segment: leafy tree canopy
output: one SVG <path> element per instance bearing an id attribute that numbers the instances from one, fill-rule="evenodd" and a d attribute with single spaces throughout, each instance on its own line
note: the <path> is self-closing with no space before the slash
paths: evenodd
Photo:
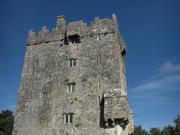
<path id="1" fill-rule="evenodd" d="M 158 128 L 151 128 L 150 130 L 150 134 L 153 135 L 161 135 L 161 130 Z"/>
<path id="2" fill-rule="evenodd" d="M 134 133 L 136 135 L 149 135 L 149 133 L 143 129 L 142 130 L 142 126 L 140 124 L 139 126 L 135 126 Z"/>
<path id="3" fill-rule="evenodd" d="M 141 127 L 141 125 L 137 126 L 135 126 L 135 128 L 134 135 L 180 135 L 180 115 L 176 115 L 178 116 L 174 119 L 174 122 L 175 126 L 170 126 L 172 125 L 165 126 L 162 130 L 158 128 L 152 128 L 148 131 L 150 132 L 148 132 Z"/>
<path id="4" fill-rule="evenodd" d="M 12 133 L 14 119 L 13 112 L 9 110 L 5 110 L 1 112 L 0 115 L 0 135 L 11 135 Z"/>

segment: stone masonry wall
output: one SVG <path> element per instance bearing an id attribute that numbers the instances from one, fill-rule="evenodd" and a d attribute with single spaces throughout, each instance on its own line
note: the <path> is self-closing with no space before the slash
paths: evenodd
<path id="1" fill-rule="evenodd" d="M 104 93 L 105 93 L 111 90 L 118 89 L 127 96 L 127 92 L 124 67 L 125 44 L 122 38 L 118 31 L 118 26 L 116 16 L 113 15 L 112 19 L 99 19 L 98 17 L 88 26 L 82 21 L 72 22 L 66 25 L 64 16 L 57 17 L 57 26 L 50 33 L 45 27 L 37 34 L 31 30 L 29 32 L 24 65 L 19 93 L 19 97 L 17 105 L 13 135 L 96 135 L 119 134 L 114 132 L 115 128 L 108 129 L 110 128 L 105 127 L 104 116 Z M 72 122 L 66 123 L 66 114 L 72 114 Z M 129 133 L 124 131 L 124 135 Z M 126 106 L 129 111 L 128 104 L 127 106 Z"/>

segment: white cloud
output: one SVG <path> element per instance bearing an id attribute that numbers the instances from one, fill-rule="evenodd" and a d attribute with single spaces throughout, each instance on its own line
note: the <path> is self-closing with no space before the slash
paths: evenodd
<path id="1" fill-rule="evenodd" d="M 180 70 L 180 63 L 175 63 L 171 61 L 167 61 L 162 65 L 160 66 L 159 70 L 163 72 L 179 72 Z"/>
<path id="2" fill-rule="evenodd" d="M 161 65 L 158 69 L 160 71 L 164 73 L 162 74 L 163 73 L 158 73 L 155 75 L 153 75 L 149 81 L 147 81 L 144 83 L 132 89 L 133 90 L 151 90 L 168 89 L 180 89 L 180 63 L 178 63 L 175 61 L 166 61 L 165 63 Z"/>
<path id="3" fill-rule="evenodd" d="M 149 98 L 145 99 L 142 99 L 138 101 L 132 102 L 131 105 L 164 105 L 162 104 L 167 105 L 180 105 L 180 102 L 176 101 L 172 101 L 172 99 L 165 100 L 164 98 L 164 100 L 160 99 L 155 99 L 157 98 L 153 99 L 153 98 L 150 100 L 147 99 Z M 148 106 L 143 106 L 146 107 L 150 107 Z"/>
<path id="4" fill-rule="evenodd" d="M 177 86 L 180 86 L 180 74 L 176 74 L 178 75 L 165 76 L 167 77 L 161 78 L 158 80 L 151 81 L 136 87 L 136 88 L 133 89 L 137 90 L 151 90 L 155 89 L 153 90 L 164 89 L 175 89 L 180 88 Z"/>

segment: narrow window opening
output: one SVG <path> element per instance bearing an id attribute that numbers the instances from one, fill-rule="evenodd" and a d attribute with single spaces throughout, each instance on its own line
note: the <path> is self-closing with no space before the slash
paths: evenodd
<path id="1" fill-rule="evenodd" d="M 70 120 L 69 123 L 73 123 L 73 114 L 71 112 L 70 116 Z"/>
<path id="2" fill-rule="evenodd" d="M 76 91 L 75 90 L 76 83 L 72 83 L 71 87 L 72 85 L 71 89 L 72 87 L 72 92 Z"/>
<path id="3" fill-rule="evenodd" d="M 76 66 L 76 59 L 73 59 L 73 66 Z"/>
<path id="4" fill-rule="evenodd" d="M 73 60 L 71 59 L 69 60 L 70 64 L 70 67 L 74 66 L 73 65 Z"/>
<path id="5" fill-rule="evenodd" d="M 67 93 L 71 93 L 75 91 L 76 83 L 68 83 L 66 87 L 67 89 Z"/>
<path id="6" fill-rule="evenodd" d="M 73 124 L 73 118 L 74 114 L 72 113 L 66 113 L 63 115 L 64 119 L 64 124 Z"/>
<path id="7" fill-rule="evenodd" d="M 101 57 L 100 53 L 97 57 L 98 64 L 99 63 L 101 63 Z"/>
<path id="8" fill-rule="evenodd" d="M 47 96 L 47 92 L 42 92 L 42 97 L 43 101 L 46 100 Z"/>
<path id="9" fill-rule="evenodd" d="M 69 123 L 69 118 L 68 120 L 69 115 L 67 114 L 65 115 L 66 119 L 66 123 Z"/>
<path id="10" fill-rule="evenodd" d="M 74 67 L 78 64 L 77 63 L 76 59 L 72 58 L 73 59 L 69 59 L 69 65 L 70 67 Z"/>

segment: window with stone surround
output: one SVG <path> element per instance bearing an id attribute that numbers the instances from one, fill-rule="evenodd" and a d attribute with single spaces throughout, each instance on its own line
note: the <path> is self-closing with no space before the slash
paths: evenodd
<path id="1" fill-rule="evenodd" d="M 66 88 L 67 93 L 71 93 L 75 91 L 76 83 L 74 82 L 72 83 L 67 83 Z"/>
<path id="2" fill-rule="evenodd" d="M 64 124 L 73 124 L 74 118 L 74 113 L 64 113 L 63 116 L 64 120 Z"/>
<path id="3" fill-rule="evenodd" d="M 77 64 L 77 60 L 75 58 L 71 58 L 70 60 L 69 58 L 69 66 L 71 67 L 75 67 Z"/>

